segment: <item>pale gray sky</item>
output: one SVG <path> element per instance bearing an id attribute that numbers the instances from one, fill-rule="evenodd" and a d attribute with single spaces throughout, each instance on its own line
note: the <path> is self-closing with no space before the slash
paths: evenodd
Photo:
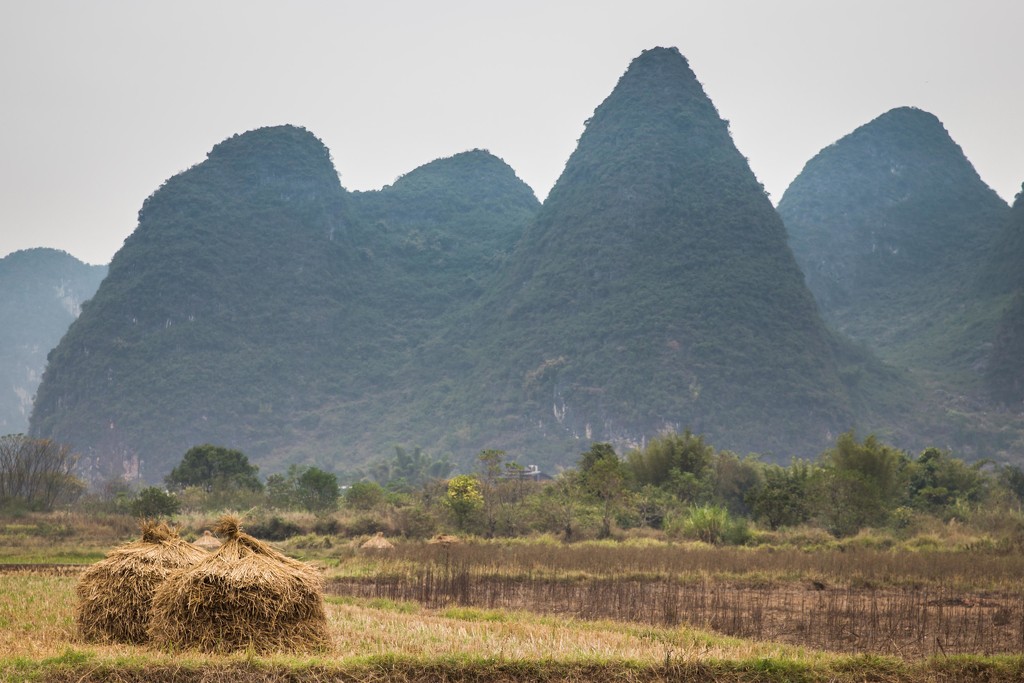
<path id="1" fill-rule="evenodd" d="M 89 263 L 107 263 L 136 225 L 137 209 L 166 178 L 202 160 L 215 143 L 238 132 L 286 122 L 307 127 L 330 148 L 343 185 L 350 190 L 376 189 L 427 161 L 480 147 L 506 160 L 542 200 L 562 170 L 588 118 L 640 51 L 657 45 L 679 47 L 731 128 L 735 142 L 775 200 L 818 150 L 894 106 L 913 105 L 937 115 L 989 185 L 1009 202 L 1024 182 L 1024 39 L 1024 3 L 1019 0 L 633 0 L 629 2 L 534 0 L 329 1 L 205 0 L 145 1 L 0 0 L 0 255 L 37 245 L 60 248 Z"/>

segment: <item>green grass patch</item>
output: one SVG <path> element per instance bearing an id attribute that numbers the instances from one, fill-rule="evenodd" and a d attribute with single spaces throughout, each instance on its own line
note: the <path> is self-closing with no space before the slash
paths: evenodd
<path id="1" fill-rule="evenodd" d="M 322 683 L 326 681 L 398 681 L 404 683 L 443 681 L 450 683 L 495 683 L 616 680 L 625 683 L 661 682 L 670 680 L 711 681 L 718 683 L 798 683 L 827 680 L 841 683 L 866 680 L 904 682 L 984 680 L 993 683 L 1017 681 L 1024 671 L 1021 657 L 977 657 L 931 660 L 910 664 L 870 657 L 842 658 L 820 664 L 789 659 L 759 658 L 740 660 L 668 661 L 656 664 L 589 658 L 576 661 L 520 660 L 454 654 L 446 657 L 424 658 L 395 655 L 347 658 L 339 661 L 238 659 L 203 663 L 187 661 L 179 664 L 114 661 L 106 662 L 92 661 L 70 666 L 63 662 L 14 663 L 0 660 L 0 671 L 10 683 L 95 683 L 114 680 L 120 683 L 162 682 L 187 683 L 216 680 L 220 683 L 264 683 L 287 681 L 294 683 Z"/>

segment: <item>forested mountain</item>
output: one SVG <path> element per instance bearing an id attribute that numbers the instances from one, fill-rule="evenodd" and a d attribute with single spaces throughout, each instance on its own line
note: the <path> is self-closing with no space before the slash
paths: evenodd
<path id="1" fill-rule="evenodd" d="M 676 49 L 656 48 L 636 58 L 608 98 L 596 109 L 564 170 L 512 259 L 478 309 L 457 327 L 459 339 L 470 338 L 476 354 L 467 407 L 487 405 L 475 426 L 499 448 L 515 443 L 528 452 L 561 443 L 567 456 L 589 440 L 636 443 L 663 430 L 693 428 L 727 448 L 786 456 L 817 452 L 831 437 L 857 421 L 839 370 L 836 345 L 821 321 L 788 246 L 783 225 L 694 74 Z"/>
<path id="2" fill-rule="evenodd" d="M 346 193 L 323 144 L 305 129 L 283 126 L 246 132 L 216 145 L 204 161 L 169 180 L 143 203 L 137 228 L 114 258 L 106 280 L 51 354 L 31 419 L 31 432 L 74 444 L 96 477 L 139 473 L 151 482 L 161 479 L 193 445 L 210 442 L 242 450 L 269 472 L 302 463 L 345 472 L 392 455 L 396 444 L 468 464 L 482 448 L 506 448 L 514 461 L 552 466 L 572 463 L 593 440 L 637 445 L 665 430 L 694 429 L 724 448 L 787 460 L 791 455 L 815 456 L 848 429 L 881 430 L 895 444 L 911 446 L 918 418 L 910 380 L 826 329 L 786 240 L 783 224 L 687 62 L 675 49 L 655 48 L 637 57 L 591 119 L 543 207 L 504 161 L 478 150 L 427 163 L 377 192 Z"/>
<path id="3" fill-rule="evenodd" d="M 527 225 L 541 206 L 532 191 L 507 164 L 486 151 L 476 150 L 427 163 L 378 191 L 352 193 L 352 202 L 363 226 L 360 249 L 372 255 L 381 306 L 388 307 L 390 316 L 401 320 L 407 335 L 423 337 L 438 324 L 441 317 L 462 307 L 479 296 L 496 270 L 503 267 Z"/>
<path id="4" fill-rule="evenodd" d="M 1002 310 L 987 370 L 988 387 L 996 400 L 1017 408 L 1024 402 L 1024 186 L 1022 191 L 1017 195 L 1004 231 L 997 244 L 987 283 L 994 293 L 1004 295 L 1010 299 Z"/>
<path id="5" fill-rule="evenodd" d="M 27 432 L 33 399 L 45 366 L 47 353 L 55 346 L 79 313 L 82 303 L 93 295 L 107 271 L 106 267 L 85 264 L 67 253 L 53 249 L 37 248 L 12 253 L 0 260 L 0 346 L 0 434 Z"/>
<path id="6" fill-rule="evenodd" d="M 284 125 L 238 135 L 215 146 L 205 161 L 170 179 L 142 204 L 138 226 L 112 260 L 107 278 L 50 358 L 32 416 L 32 432 L 73 443 L 101 477 L 134 470 L 141 458 L 144 473 L 154 480 L 166 473 L 190 446 L 206 442 L 233 444 L 264 454 L 294 438 L 295 419 L 321 405 L 325 396 L 356 394 L 362 389 L 347 370 L 378 353 L 378 344 L 356 330 L 379 315 L 363 305 L 365 263 L 352 244 L 346 197 L 325 147 L 310 132 Z"/>
<path id="7" fill-rule="evenodd" d="M 310 132 L 289 125 L 243 133 L 215 146 L 205 161 L 169 180 L 144 203 L 137 228 L 111 262 L 109 277 L 50 358 L 32 420 L 32 432 L 72 443 L 86 455 L 94 477 L 137 472 L 154 481 L 167 472 L 190 446 L 209 441 L 239 447 L 266 464 L 299 458 L 334 466 L 339 459 L 357 463 L 376 447 L 386 453 L 395 437 L 380 429 L 412 353 L 448 306 L 477 295 L 476 281 L 511 247 L 538 204 L 532 193 L 502 162 L 483 152 L 474 152 L 420 168 L 384 190 L 354 198 L 342 188 L 326 148 Z M 486 240 L 470 240 L 474 227 Z"/>
<path id="8" fill-rule="evenodd" d="M 969 383 L 983 361 L 996 324 L 990 297 L 983 293 L 979 275 L 984 272 L 1000 227 L 1006 219 L 1008 206 L 980 177 L 936 116 L 918 109 L 900 108 L 887 112 L 828 147 L 811 159 L 786 191 L 777 208 L 787 226 L 791 247 L 826 320 L 854 339 L 863 342 L 889 360 Z"/>

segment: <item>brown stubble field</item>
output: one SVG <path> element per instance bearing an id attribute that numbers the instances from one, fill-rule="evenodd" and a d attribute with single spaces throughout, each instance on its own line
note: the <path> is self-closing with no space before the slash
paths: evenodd
<path id="1" fill-rule="evenodd" d="M 511 610 L 584 619 L 605 619 L 667 627 L 683 625 L 736 637 L 853 654 L 891 655 L 906 658 L 968 654 L 1024 653 L 1024 557 L 1015 552 L 915 552 L 865 549 L 813 551 L 711 548 L 706 546 L 638 547 L 600 545 L 563 547 L 526 545 L 466 544 L 441 549 L 424 545 L 399 546 L 393 553 L 379 553 L 372 572 L 358 556 L 329 571 L 328 590 L 334 594 L 412 602 L 435 609 L 456 606 Z"/>

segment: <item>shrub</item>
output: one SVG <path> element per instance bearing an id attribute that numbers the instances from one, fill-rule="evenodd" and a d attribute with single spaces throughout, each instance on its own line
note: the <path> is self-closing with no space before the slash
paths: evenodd
<path id="1" fill-rule="evenodd" d="M 251 536 L 261 539 L 272 541 L 281 541 L 291 537 L 299 535 L 305 532 L 301 527 L 293 522 L 287 521 L 278 516 L 274 516 L 264 522 L 255 522 L 247 525 L 247 530 Z"/>
<path id="2" fill-rule="evenodd" d="M 733 518 L 724 507 L 708 505 L 702 506 L 691 506 L 683 517 L 674 517 L 667 525 L 666 531 L 671 536 L 679 537 L 702 541 L 709 544 L 726 544 L 741 545 L 746 543 L 752 538 L 747 521 L 742 518 Z"/>
<path id="3" fill-rule="evenodd" d="M 156 487 L 148 487 L 141 490 L 138 494 L 128 505 L 129 513 L 136 517 L 150 518 L 167 517 L 178 513 L 182 505 L 175 495 Z"/>

